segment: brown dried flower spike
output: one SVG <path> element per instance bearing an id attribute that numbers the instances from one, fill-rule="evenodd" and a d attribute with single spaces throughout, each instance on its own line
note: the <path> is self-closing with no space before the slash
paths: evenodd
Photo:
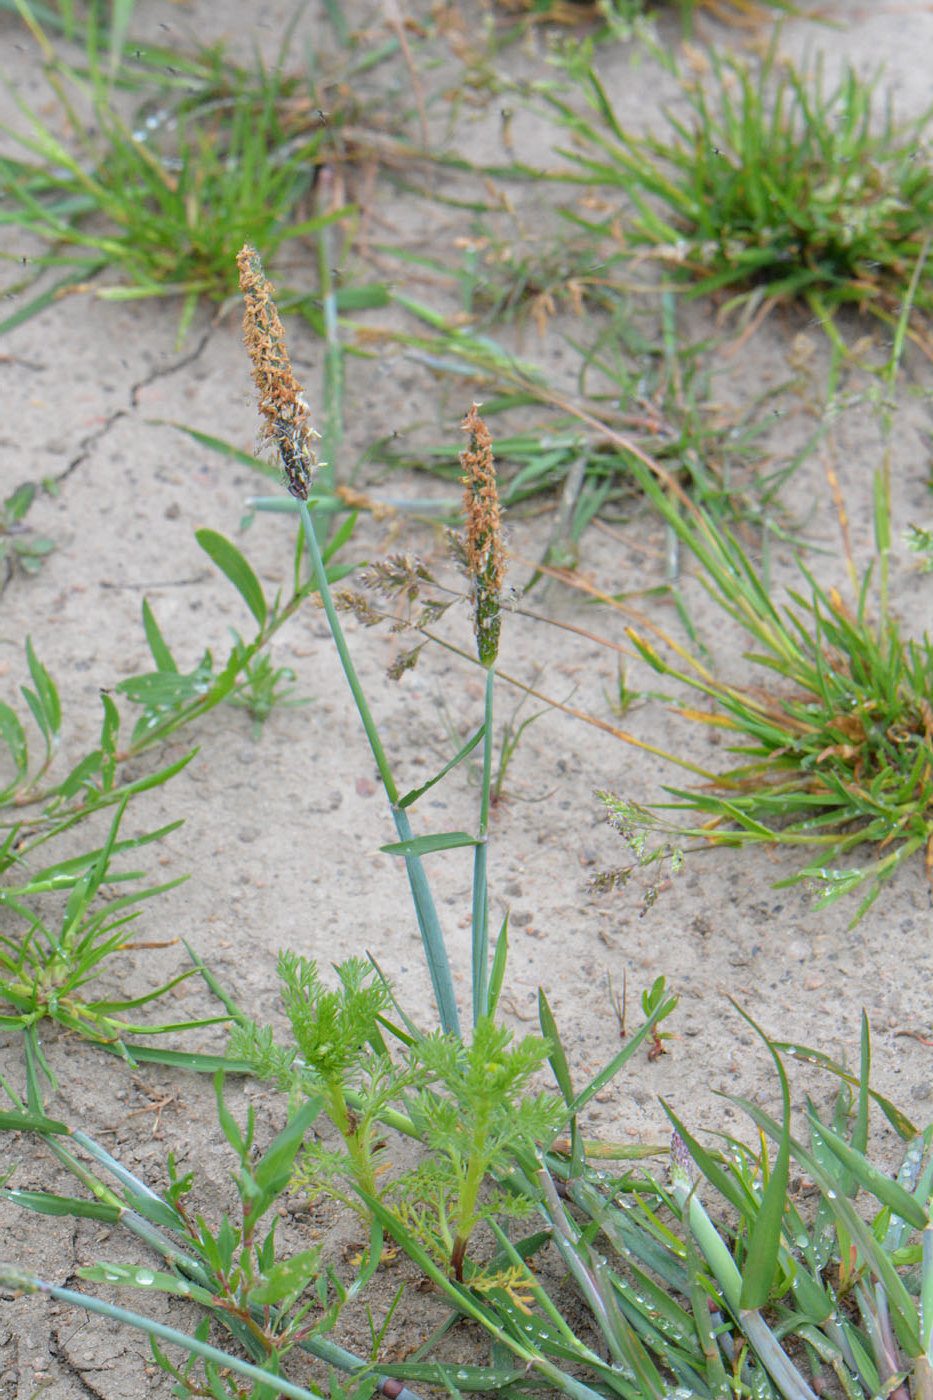
<path id="1" fill-rule="evenodd" d="M 264 275 L 259 254 L 251 245 L 245 244 L 237 256 L 241 289 L 244 299 L 244 341 L 252 363 L 252 376 L 259 392 L 259 409 L 264 419 L 261 440 L 275 444 L 285 471 L 289 492 L 299 499 L 307 500 L 314 470 L 319 464 L 311 442 L 318 435 L 311 424 L 300 384 L 295 379 L 285 345 L 284 331 L 275 306 L 273 288 Z"/>
<path id="2" fill-rule="evenodd" d="M 474 404 L 460 426 L 470 434 L 470 446 L 460 454 L 464 488 L 464 507 L 467 519 L 466 548 L 467 569 L 473 580 L 474 625 L 480 662 L 490 668 L 497 658 L 500 627 L 500 599 L 505 569 L 501 533 L 500 509 L 492 448 L 491 437 Z"/>

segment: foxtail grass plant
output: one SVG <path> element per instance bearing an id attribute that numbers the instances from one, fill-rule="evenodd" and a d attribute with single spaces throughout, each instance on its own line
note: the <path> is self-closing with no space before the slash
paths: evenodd
<path id="1" fill-rule="evenodd" d="M 415 792 L 399 797 L 340 627 L 311 513 L 318 462 L 310 414 L 291 368 L 271 289 L 254 249 L 240 251 L 246 333 L 267 441 L 275 447 L 300 514 L 304 547 L 393 810 L 400 840 L 385 848 L 405 857 L 438 1001 L 441 1029 L 427 1033 L 408 1017 L 373 961 L 340 964 L 334 991 L 311 962 L 286 952 L 278 964 L 294 1043 L 281 1048 L 222 993 L 237 1030 L 228 1057 L 176 1056 L 192 1070 L 216 1069 L 217 1122 L 234 1155 L 238 1208 L 215 1228 L 187 1203 L 195 1182 L 169 1165 L 169 1189 L 157 1196 L 90 1138 L 45 1114 L 40 1093 L 42 1062 L 36 1038 L 26 1035 L 28 1098 L 0 1116 L 0 1128 L 38 1133 L 95 1200 L 4 1187 L 4 1198 L 34 1212 L 119 1222 L 166 1266 L 102 1263 L 83 1271 L 90 1281 L 193 1299 L 208 1311 L 192 1337 L 100 1299 L 63 1289 L 14 1264 L 0 1267 L 0 1283 L 7 1291 L 38 1292 L 148 1332 L 180 1395 L 239 1396 L 225 1370 L 299 1400 L 321 1393 L 282 1374 L 288 1353 L 300 1347 L 351 1376 L 328 1387 L 331 1397 L 404 1396 L 405 1383 L 439 1385 L 452 1394 L 495 1391 L 512 1400 L 542 1387 L 578 1400 L 744 1395 L 814 1400 L 832 1373 L 845 1395 L 865 1400 L 909 1383 L 914 1395 L 932 1400 L 933 1273 L 930 1266 L 931 1137 L 870 1088 L 870 1044 L 865 1024 L 857 1073 L 811 1050 L 762 1038 L 778 1072 L 781 1118 L 736 1098 L 760 1136 L 755 1149 L 729 1136 L 711 1151 L 669 1110 L 675 1133 L 669 1187 L 632 1166 L 658 1149 L 584 1140 L 581 1120 L 587 1106 L 641 1049 L 654 1056 L 673 1002 L 660 978 L 642 998 L 647 1021 L 582 1089 L 577 1086 L 547 996 L 539 992 L 539 1035 L 516 1040 L 496 1019 L 505 973 L 506 928 L 488 961 L 485 865 L 474 865 L 472 1036 L 462 1039 L 437 915 L 421 895 L 422 854 L 480 843 L 461 832 L 420 840 L 396 818 L 488 737 L 499 636 L 503 561 L 490 439 L 475 408 L 464 421 L 469 440 L 461 458 L 469 526 L 460 550 L 471 568 L 477 655 L 488 681 L 484 724 L 453 761 Z M 346 1303 L 360 1299 L 379 1266 L 384 1235 L 402 1249 L 459 1318 L 481 1330 L 492 1346 L 487 1366 L 418 1357 L 381 1366 L 376 1328 L 369 1362 L 335 1348 L 326 1335 Z M 346 1147 L 341 1186 L 355 1189 L 371 1234 L 351 1283 L 340 1278 L 313 1247 L 282 1253 L 275 1232 L 284 1193 L 322 1160 L 306 1137 L 320 1112 L 328 1115 Z M 252 1114 L 242 1127 L 229 1107 L 222 1075 L 254 1071 L 276 1080 L 290 1097 L 286 1126 L 258 1153 Z M 808 1107 L 804 1139 L 792 1130 L 786 1057 L 818 1063 L 841 1087 L 830 1122 Z M 896 1182 L 868 1156 L 869 1113 L 875 1104 L 908 1147 Z M 383 1129 L 420 1142 L 426 1159 L 411 1177 L 386 1181 Z M 563 1284 L 551 1291 L 535 1258 L 546 1248 L 557 1252 Z M 222 1322 L 248 1358 L 210 1344 L 210 1321 Z M 792 1161 L 816 1188 L 812 1209 L 794 1194 Z M 827 631 L 833 598 L 819 595 L 822 649 L 839 648 Z M 560 1093 L 534 1093 L 534 1080 L 547 1060 Z M 179 1365 L 163 1349 L 168 1342 L 203 1361 Z M 250 576 L 225 555 L 247 598 Z M 699 511 L 684 512 L 709 551 Z"/>
<path id="2" fill-rule="evenodd" d="M 332 636 L 391 808 L 399 841 L 382 849 L 405 858 L 415 909 L 443 1030 L 453 1032 L 460 1030 L 447 952 L 421 858 L 429 852 L 466 847 L 474 848 L 472 939 L 472 1010 L 474 1023 L 488 1011 L 489 967 L 486 850 L 492 754 L 492 694 L 500 625 L 499 606 L 503 569 L 498 500 L 490 438 L 474 408 L 463 422 L 471 440 L 461 459 L 464 476 L 467 529 L 465 557 L 474 582 L 474 610 L 478 655 L 487 673 L 484 726 L 443 770 L 416 791 L 400 794 L 348 648 L 328 582 L 309 506 L 315 502 L 311 489 L 318 463 L 309 411 L 290 366 L 282 326 L 256 249 L 246 244 L 237 257 L 244 303 L 244 336 L 259 397 L 264 439 L 278 450 L 290 495 L 297 501 L 305 542 Z M 476 836 L 457 831 L 421 838 L 414 837 L 406 808 L 466 757 L 481 738 L 485 744 L 479 830 Z"/>

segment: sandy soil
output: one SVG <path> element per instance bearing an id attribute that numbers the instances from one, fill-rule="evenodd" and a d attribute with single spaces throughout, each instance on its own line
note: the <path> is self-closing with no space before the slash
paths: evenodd
<path id="1" fill-rule="evenodd" d="M 513 946 L 504 1009 L 518 1031 L 533 1023 L 538 986 L 545 987 L 580 1082 L 619 1048 L 619 1028 L 607 987 L 628 984 L 631 1028 L 640 992 L 662 973 L 681 998 L 666 1055 L 650 1063 L 644 1054 L 591 1108 L 590 1131 L 634 1144 L 666 1140 L 662 1096 L 696 1129 L 740 1130 L 740 1116 L 718 1092 L 776 1103 L 770 1059 L 728 1001 L 732 996 L 771 1034 L 853 1060 L 863 1006 L 873 1022 L 875 1084 L 923 1125 L 933 1094 L 928 1047 L 899 1033 L 928 1031 L 930 897 L 921 861 L 907 869 L 854 930 L 851 904 L 813 912 L 811 891 L 772 889 L 795 865 L 783 852 L 721 852 L 696 857 L 644 918 L 637 887 L 603 897 L 589 890 L 591 874 L 625 859 L 593 792 L 606 787 L 649 802 L 680 775 L 661 759 L 553 710 L 526 731 L 495 814 L 490 865 L 493 921 L 510 909 Z M 237 312 L 199 311 L 182 351 L 175 351 L 177 304 L 113 303 L 72 295 L 4 336 L 0 357 L 6 411 L 0 454 L 3 493 L 23 479 L 54 478 L 60 493 L 37 500 L 28 522 L 58 545 L 38 577 L 14 580 L 2 595 L 0 695 L 17 705 L 26 634 L 60 686 L 65 717 L 61 772 L 97 742 L 100 690 L 149 665 L 139 608 L 147 597 L 184 670 L 249 626 L 248 612 L 193 539 L 205 524 L 237 540 L 271 592 L 288 583 L 293 527 L 287 517 L 264 515 L 242 534 L 243 499 L 263 483 L 156 419 L 181 422 L 252 451 L 258 427 Z M 313 705 L 274 712 L 256 741 L 245 712 L 222 707 L 168 750 L 169 759 L 196 742 L 199 756 L 167 787 L 134 802 L 126 822 L 133 833 L 182 817 L 185 827 L 146 854 L 149 871 L 160 880 L 191 872 L 191 881 L 143 909 L 138 941 L 189 940 L 243 1005 L 278 1023 L 275 954 L 285 944 L 327 962 L 369 949 L 395 981 L 403 1006 L 430 1025 L 431 995 L 403 873 L 378 847 L 394 837 L 389 816 L 321 615 L 309 604 L 278 637 L 272 651 Z M 50 1027 L 42 1044 L 59 1081 L 48 1112 L 95 1134 L 156 1188 L 164 1183 L 167 1151 L 196 1174 L 205 1211 L 230 1203 L 230 1158 L 216 1125 L 210 1086 L 159 1068 L 132 1070 Z M 139 1334 L 27 1297 L 0 1310 L 0 1395 L 25 1399 L 44 1383 L 47 1400 L 169 1394 Z M 351 644 L 401 785 L 414 786 L 450 755 L 441 707 L 462 733 L 478 721 L 482 693 L 478 670 L 437 649 L 395 684 L 384 673 L 400 642 L 347 620 Z M 904 117 L 923 109 L 933 48 L 933 12 L 927 4 L 825 2 L 839 28 L 789 21 L 781 44 L 796 56 L 822 49 L 829 69 L 849 60 L 868 73 L 881 61 Z M 449 437 L 475 389 L 439 380 L 388 341 L 379 359 L 347 361 L 345 472 L 393 429 L 409 444 Z M 811 434 L 829 353 L 817 330 L 790 314 L 770 318 L 737 356 L 724 347 L 716 361 L 716 395 L 733 404 L 784 378 L 807 336 L 807 368 L 776 422 L 770 449 L 781 460 Z M 504 622 L 503 669 L 609 722 L 615 654 L 577 634 L 513 615 Z M 39 1219 L 0 1203 L 2 1251 L 60 1283 L 75 1283 L 74 1266 L 106 1257 L 140 1261 L 134 1243 L 86 1222 Z M 860 562 L 871 550 L 871 483 L 882 449 L 866 381 L 850 375 L 831 441 Z M 288 7 L 146 1 L 135 19 L 140 42 L 173 32 L 274 51 Z M 895 524 L 929 523 L 929 364 L 910 354 L 897 422 L 893 480 Z M 634 504 L 631 523 L 611 533 L 592 527 L 581 542 L 580 570 L 615 593 L 663 580 L 664 537 L 655 521 Z M 402 200 L 386 182 L 371 194 L 368 235 L 439 255 L 471 229 L 465 212 Z M 810 457 L 790 484 L 786 515 L 819 548 L 808 561 L 823 581 L 846 583 L 826 479 L 824 454 Z M 468 993 L 470 865 L 457 853 L 430 862 L 463 1005 Z M 665 85 L 651 64 L 616 45 L 598 60 L 625 120 L 655 121 Z M 430 527 L 401 516 L 377 523 L 362 517 L 348 555 L 364 561 L 407 548 L 445 569 L 443 539 Z M 623 723 L 639 740 L 715 765 L 718 753 L 659 703 L 637 704 Z M 417 806 L 416 832 L 471 827 L 477 794 L 460 773 Z M 104 989 L 140 991 L 186 965 L 175 941 L 107 966 Z M 561 335 L 585 330 L 571 318 L 554 322 L 543 340 L 529 323 L 512 343 L 572 389 L 573 357 Z M 736 641 L 689 577 L 687 599 L 724 675 L 747 676 Z M 622 641 L 622 619 L 552 586 L 533 608 Z M 75 1190 L 49 1158 L 24 1139 L 3 1143 L 18 1187 Z M 32 47 L 12 17 L 2 15 L 0 40 L 18 49 L 11 88 L 37 106 L 49 99 Z M 502 124 L 495 101 L 462 113 L 453 143 L 476 157 L 496 152 Z M 918 632 L 933 622 L 933 593 L 901 553 L 896 606 Z M 355 481 L 382 497 L 449 496 L 452 488 L 427 477 L 384 477 L 369 463 Z M 314 406 L 320 402 L 321 344 L 295 318 L 288 324 L 296 369 Z M 554 522 L 552 514 L 518 513 L 509 523 L 512 551 L 522 559 L 539 558 Z M 230 1086 L 233 1108 L 255 1104 L 262 1141 L 281 1127 L 285 1106 L 256 1085 Z M 511 125 L 516 158 L 545 158 L 551 134 L 520 110 Z M 389 1338 L 389 1351 L 439 1309 L 412 1289 Z M 172 1016 L 208 1015 L 213 1006 L 200 984 L 189 980 L 170 998 Z M 547 36 L 499 58 L 513 74 L 543 66 Z M 19 1035 L 0 1033 L 0 1071 L 23 1091 Z M 829 1100 L 833 1086 L 795 1070 L 794 1102 Z M 412 293 L 446 311 L 457 308 L 451 287 L 415 282 Z M 379 7 L 350 4 L 351 20 L 381 33 Z M 469 617 L 456 609 L 445 623 L 452 638 L 469 646 Z M 791 550 L 776 550 L 777 586 L 795 577 Z M 150 1300 L 174 1325 L 192 1325 L 181 1305 Z M 218 1030 L 189 1037 L 188 1048 L 222 1049 Z M 298 33 L 316 39 L 321 20 L 311 4 Z M 706 21 L 703 34 L 721 44 L 742 37 Z M 348 1227 L 321 1221 L 336 1255 Z M 883 1161 L 895 1144 L 876 1122 L 876 1145 Z M 307 1240 L 308 1221 L 284 1221 L 294 1240 Z M 29 253 L 6 228 L 4 253 Z M 651 680 L 632 666 L 628 683 L 648 688 Z M 462 5 L 466 28 L 479 20 L 475 5 Z M 712 328 L 694 309 L 690 334 Z M 516 703 L 503 684 L 499 718 Z M 514 563 L 511 580 L 520 587 L 530 570 Z"/>

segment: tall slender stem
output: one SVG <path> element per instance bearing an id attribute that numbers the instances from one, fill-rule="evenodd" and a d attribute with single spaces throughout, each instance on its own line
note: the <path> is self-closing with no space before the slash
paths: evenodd
<path id="1" fill-rule="evenodd" d="M 474 851 L 474 860 L 471 945 L 473 1021 L 474 1027 L 481 1016 L 488 1014 L 488 925 L 487 838 L 490 798 L 493 737 L 493 701 L 495 672 L 493 666 L 488 666 L 486 673 L 484 720 L 483 766 L 481 789 L 481 803 L 478 838 Z"/>
<path id="2" fill-rule="evenodd" d="M 399 794 L 378 731 L 355 668 L 329 587 L 325 567 L 306 500 L 298 499 L 299 512 L 313 572 L 333 639 L 391 807 L 400 841 L 411 840 L 413 835 L 406 811 L 398 806 Z M 459 1019 L 448 957 L 432 894 L 419 855 L 405 855 L 406 868 L 442 1028 L 447 1033 L 460 1034 Z"/>

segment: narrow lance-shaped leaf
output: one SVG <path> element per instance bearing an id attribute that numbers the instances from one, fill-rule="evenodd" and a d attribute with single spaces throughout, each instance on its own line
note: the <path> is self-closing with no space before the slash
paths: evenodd
<path id="1" fill-rule="evenodd" d="M 165 641 L 148 601 L 144 599 L 142 604 L 143 624 L 148 644 L 158 670 L 177 673 L 178 667 L 170 649 Z"/>
<path id="2" fill-rule="evenodd" d="M 34 652 L 30 638 L 26 640 L 26 651 L 29 668 L 45 718 L 52 736 L 57 738 L 61 724 L 61 710 L 58 692 L 47 669 L 40 663 Z"/>
<path id="3" fill-rule="evenodd" d="M 9 751 L 15 770 L 15 776 L 12 783 L 0 794 L 0 798 L 15 789 L 26 775 L 28 760 L 27 744 L 24 730 L 16 714 L 9 705 L 0 701 L 0 737 Z"/>
<path id="4" fill-rule="evenodd" d="M 260 582 L 253 569 L 241 552 L 224 536 L 207 528 L 196 531 L 196 538 L 199 544 L 234 585 L 243 598 L 260 627 L 264 626 L 268 611 L 266 602 Z"/>
<path id="5" fill-rule="evenodd" d="M 386 853 L 405 857 L 422 855 L 434 852 L 468 846 L 477 845 L 477 839 L 469 834 L 462 832 L 452 832 L 425 836 L 381 846 L 380 850 Z"/>

